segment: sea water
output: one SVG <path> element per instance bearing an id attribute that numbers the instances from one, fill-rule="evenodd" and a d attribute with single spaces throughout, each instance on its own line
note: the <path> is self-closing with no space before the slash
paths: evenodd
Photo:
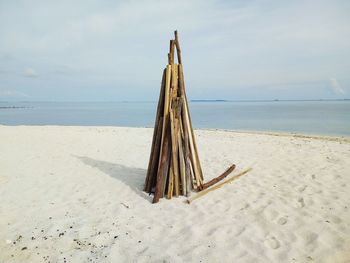
<path id="1" fill-rule="evenodd" d="M 350 101 L 270 101 L 260 102 L 206 101 L 196 102 L 190 101 L 189 105 L 194 128 L 245 130 L 288 132 L 328 135 L 350 135 Z M 61 125 L 94 126 L 119 126 L 142 127 L 153 127 L 157 103 L 153 102 L 0 102 L 0 124 L 5 125 Z"/>

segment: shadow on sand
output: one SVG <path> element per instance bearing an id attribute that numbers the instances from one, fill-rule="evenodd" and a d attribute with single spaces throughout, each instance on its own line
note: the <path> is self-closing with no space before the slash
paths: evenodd
<path id="1" fill-rule="evenodd" d="M 152 197 L 142 191 L 147 171 L 144 169 L 127 167 L 122 165 L 108 162 L 94 159 L 88 157 L 80 156 L 74 156 L 87 165 L 98 169 L 104 173 L 118 180 L 127 185 L 138 195 L 150 202 L 152 201 Z"/>

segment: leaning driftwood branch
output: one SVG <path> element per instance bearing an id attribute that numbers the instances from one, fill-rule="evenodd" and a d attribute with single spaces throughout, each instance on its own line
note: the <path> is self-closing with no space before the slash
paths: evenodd
<path id="1" fill-rule="evenodd" d="M 234 164 L 230 166 L 224 173 L 217 177 L 206 183 L 202 184 L 199 190 L 201 191 L 206 189 L 222 180 L 225 178 L 235 169 L 236 165 Z"/>
<path id="2" fill-rule="evenodd" d="M 220 188 L 224 185 L 233 181 L 246 174 L 250 171 L 252 170 L 252 168 L 248 168 L 235 176 L 219 184 L 207 189 L 200 192 L 195 196 L 190 198 L 188 198 L 186 202 L 189 204 L 195 200 L 201 197 L 210 192 Z"/>

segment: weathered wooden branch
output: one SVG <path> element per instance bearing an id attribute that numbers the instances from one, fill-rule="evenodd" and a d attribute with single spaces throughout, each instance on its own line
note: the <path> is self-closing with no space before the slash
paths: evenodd
<path id="1" fill-rule="evenodd" d="M 235 169 L 236 165 L 234 164 L 230 166 L 224 173 L 208 182 L 201 185 L 199 188 L 200 191 L 204 190 L 217 183 L 225 178 Z"/>
<path id="2" fill-rule="evenodd" d="M 196 195 L 192 197 L 187 199 L 186 202 L 189 204 L 195 200 L 205 195 L 210 192 L 220 188 L 226 184 L 227 184 L 237 179 L 246 174 L 250 171 L 252 170 L 252 168 L 248 168 L 235 176 L 229 179 L 210 188 L 204 189 L 206 190 L 201 191 Z"/>

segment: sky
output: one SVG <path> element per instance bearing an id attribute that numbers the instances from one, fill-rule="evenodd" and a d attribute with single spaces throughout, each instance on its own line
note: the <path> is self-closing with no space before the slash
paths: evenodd
<path id="1" fill-rule="evenodd" d="M 162 72 L 167 63 L 168 44 L 176 28 L 179 32 L 187 94 L 190 99 L 264 100 L 269 99 L 337 99 L 350 98 L 350 1 L 324 0 L 310 1 L 252 1 L 248 0 L 230 1 L 190 1 L 186 0 L 172 1 L 90 1 L 86 0 L 64 1 L 20 1 L 0 0 L 0 101 L 154 101 L 158 99 Z"/>

